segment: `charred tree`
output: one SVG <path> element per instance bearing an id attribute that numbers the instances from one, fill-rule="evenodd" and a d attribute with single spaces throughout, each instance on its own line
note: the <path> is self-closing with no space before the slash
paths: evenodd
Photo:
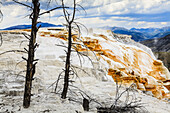
<path id="1" fill-rule="evenodd" d="M 23 57 L 22 58 L 27 62 L 26 73 L 25 85 L 24 96 L 23 105 L 26 109 L 27 108 L 30 106 L 31 94 L 32 82 L 35 72 L 36 65 L 37 63 L 37 59 L 34 58 L 34 56 L 36 48 L 39 45 L 36 42 L 36 38 L 38 30 L 40 27 L 41 26 L 37 26 L 39 16 L 44 15 L 42 14 L 50 13 L 50 12 L 60 8 L 63 8 L 61 7 L 56 7 L 47 11 L 40 13 L 40 0 L 32 0 L 32 6 L 30 6 L 26 4 L 19 2 L 15 0 L 11 0 L 13 1 L 14 1 L 14 2 L 26 7 L 30 8 L 32 11 L 32 13 L 30 15 L 31 21 L 32 19 L 31 35 L 32 36 L 28 37 L 30 35 L 23 35 L 28 39 L 29 39 L 28 51 L 25 47 L 24 49 L 25 49 L 28 56 L 28 58 L 27 59 Z"/>
<path id="2" fill-rule="evenodd" d="M 70 63 L 71 49 L 72 39 L 71 32 L 72 34 L 71 29 L 71 25 L 69 25 L 69 32 L 68 43 L 67 54 L 65 68 L 64 84 L 63 92 L 62 93 L 62 97 L 61 98 L 65 99 L 67 94 L 69 83 L 69 77 Z"/>
<path id="3" fill-rule="evenodd" d="M 83 100 L 83 107 L 85 111 L 89 111 L 89 100 L 85 98 Z"/>
<path id="4" fill-rule="evenodd" d="M 40 9 L 40 5 L 39 0 L 32 0 L 33 6 L 32 20 L 31 36 L 30 40 L 29 41 L 28 57 L 27 61 L 26 78 L 25 86 L 24 97 L 23 105 L 26 109 L 27 108 L 30 106 L 31 94 L 31 90 L 33 77 L 35 73 L 35 66 L 37 62 L 33 62 L 35 61 L 34 58 L 35 49 L 37 46 L 36 39 L 36 35 L 38 30 L 37 26 L 37 22 L 39 15 Z"/>
<path id="5" fill-rule="evenodd" d="M 74 0 L 74 4 L 72 17 L 70 20 L 70 14 L 68 14 L 67 10 L 65 8 L 64 4 L 64 0 L 62 0 L 63 11 L 65 19 L 68 25 L 68 44 L 67 53 L 65 67 L 65 71 L 64 82 L 64 86 L 61 96 L 61 98 L 65 99 L 66 98 L 69 85 L 69 80 L 70 64 L 71 51 L 72 45 L 72 24 L 74 21 L 76 9 L 76 0 Z"/>

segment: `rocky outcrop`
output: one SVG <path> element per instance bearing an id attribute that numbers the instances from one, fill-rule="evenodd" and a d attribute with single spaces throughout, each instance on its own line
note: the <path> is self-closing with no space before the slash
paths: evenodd
<path id="1" fill-rule="evenodd" d="M 151 51 L 158 52 L 170 52 L 170 35 L 167 35 L 167 36 L 160 38 L 156 38 L 148 40 L 146 40 L 139 43 L 141 43 L 151 48 L 153 50 Z"/>
<path id="2" fill-rule="evenodd" d="M 150 48 L 151 48 L 155 55 L 157 59 L 158 59 L 162 60 L 165 66 L 170 70 L 170 35 L 168 35 L 166 36 L 161 38 L 157 38 L 143 41 L 141 43 L 149 47 Z"/>
<path id="3" fill-rule="evenodd" d="M 161 62 L 162 60 L 164 64 L 168 69 L 170 72 L 170 52 L 154 52 L 155 55 L 157 59 L 161 60 Z"/>

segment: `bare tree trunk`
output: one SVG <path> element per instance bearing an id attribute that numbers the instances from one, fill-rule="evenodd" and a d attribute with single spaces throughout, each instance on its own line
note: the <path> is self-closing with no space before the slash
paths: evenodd
<path id="1" fill-rule="evenodd" d="M 83 107 L 85 111 L 89 111 L 89 100 L 85 98 L 83 98 Z"/>
<path id="2" fill-rule="evenodd" d="M 65 70 L 64 85 L 63 91 L 61 95 L 62 95 L 61 98 L 65 99 L 67 94 L 69 83 L 69 78 L 70 64 L 71 49 L 72 41 L 72 35 L 71 28 L 71 24 L 69 24 L 69 30 L 68 45 L 68 49 L 67 53 L 66 62 L 65 69 L 67 70 Z"/>
<path id="3" fill-rule="evenodd" d="M 24 96 L 23 105 L 26 109 L 27 108 L 30 106 L 31 94 L 32 83 L 33 77 L 35 73 L 35 67 L 36 63 L 34 63 L 34 54 L 36 46 L 37 46 L 36 41 L 36 36 L 38 29 L 36 25 L 37 25 L 37 22 L 39 14 L 40 8 L 39 10 L 40 5 L 39 0 L 32 0 L 33 6 L 34 6 L 32 16 L 33 16 L 32 18 L 32 22 L 31 37 L 29 41 L 29 48 L 28 52 L 27 67 L 26 76 L 25 87 Z"/>
<path id="4" fill-rule="evenodd" d="M 37 29 L 37 21 L 39 17 L 40 16 L 44 14 L 49 13 L 57 9 L 62 8 L 69 8 L 67 7 L 56 7 L 47 11 L 40 13 L 40 5 L 39 1 L 41 0 L 32 0 L 32 4 L 31 6 L 24 3 L 20 2 L 17 0 L 11 0 L 14 2 L 21 5 L 31 9 L 32 11 L 33 9 L 33 11 L 30 16 L 30 17 L 32 20 L 31 36 L 29 40 L 29 48 L 28 50 L 24 49 L 27 51 L 28 55 L 28 59 L 24 58 L 23 59 L 27 61 L 26 77 L 25 84 L 24 98 L 23 102 L 23 106 L 26 108 L 28 108 L 30 106 L 31 94 L 32 83 L 33 77 L 35 73 L 35 69 L 37 62 L 37 58 L 35 61 L 34 57 L 35 49 L 36 48 L 38 44 L 36 42 L 36 38 L 37 32 L 40 27 L 40 25 Z M 1 14 L 2 14 L 1 10 L 0 13 Z M 50 2 L 52 1 L 50 0 L 49 0 Z M 14 51 L 9 51 L 12 52 Z"/>

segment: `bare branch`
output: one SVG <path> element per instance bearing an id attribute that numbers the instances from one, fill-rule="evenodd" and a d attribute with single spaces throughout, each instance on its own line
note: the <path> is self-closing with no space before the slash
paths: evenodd
<path id="1" fill-rule="evenodd" d="M 67 46 L 55 44 L 57 46 L 58 46 L 62 47 L 67 48 Z"/>
<path id="2" fill-rule="evenodd" d="M 90 74 L 83 69 L 79 67 L 72 65 L 71 66 L 73 67 L 81 70 L 85 73 L 90 76 Z"/>
<path id="3" fill-rule="evenodd" d="M 0 11 L 0 15 L 1 17 L 0 16 L 1 19 L 0 21 L 4 20 L 3 19 L 3 18 L 1 18 L 2 16 L 3 17 L 3 14 L 1 10 Z"/>
<path id="4" fill-rule="evenodd" d="M 10 51 L 6 51 L 2 53 L 0 53 L 0 55 L 1 55 L 12 52 L 15 53 L 16 52 L 23 53 L 27 53 L 27 52 L 20 50 L 8 50 Z"/>
<path id="5" fill-rule="evenodd" d="M 66 19 L 67 23 L 69 23 L 68 17 L 67 17 L 65 8 L 64 1 L 65 0 L 62 0 L 63 11 L 65 19 Z"/>
<path id="6" fill-rule="evenodd" d="M 62 74 L 65 70 L 60 73 L 56 82 L 56 86 L 54 91 L 56 92 L 57 90 L 58 85 L 60 78 Z"/>
<path id="7" fill-rule="evenodd" d="M 27 40 L 23 40 L 23 42 L 22 40 L 19 46 L 20 48 L 22 44 L 22 43 L 27 42 Z"/>
<path id="8" fill-rule="evenodd" d="M 44 12 L 39 14 L 39 16 L 44 15 L 42 14 L 50 13 L 52 11 L 62 8 L 68 8 L 70 7 L 66 7 L 60 6 L 61 7 L 56 7 L 47 11 Z"/>
<path id="9" fill-rule="evenodd" d="M 0 38 L 1 42 L 0 45 L 1 47 L 3 42 L 2 38 L 2 34 L 0 32 Z"/>
<path id="10" fill-rule="evenodd" d="M 28 51 L 25 47 L 24 49 L 28 54 Z"/>
<path id="11" fill-rule="evenodd" d="M 22 33 L 25 37 L 25 39 L 26 37 L 29 41 L 31 36 L 30 35 L 26 33 Z"/>
<path id="12" fill-rule="evenodd" d="M 73 71 L 77 78 L 79 78 L 80 82 L 81 81 L 75 68 L 71 66 L 72 71 Z"/>
<path id="13" fill-rule="evenodd" d="M 76 23 L 78 25 L 79 24 L 85 28 L 87 32 L 88 32 L 88 31 L 87 27 L 83 24 L 79 22 L 73 22 Z"/>
<path id="14" fill-rule="evenodd" d="M 14 2 L 27 7 L 33 9 L 32 7 L 26 4 L 19 2 L 15 0 L 11 0 L 13 1 L 14 1 Z"/>
<path id="15" fill-rule="evenodd" d="M 0 9 L 0 16 L 1 20 L 0 21 L 2 21 L 3 17 L 2 19 L 3 16 L 3 14 Z M 2 4 L 1 0 L 0 3 L 1 4 Z"/>
<path id="16" fill-rule="evenodd" d="M 74 21 L 76 9 L 76 0 L 74 0 L 74 6 L 72 19 L 70 22 L 71 23 Z"/>
<path id="17" fill-rule="evenodd" d="M 78 43 L 71 43 L 74 44 L 78 44 L 84 47 L 88 50 L 92 52 L 98 62 L 98 59 L 95 53 L 93 52 L 95 51 L 90 50 L 86 45 L 82 44 Z M 82 41 L 82 43 L 84 42 L 80 39 L 78 38 L 76 39 L 79 39 L 81 41 Z M 83 54 L 85 55 L 83 56 L 89 56 L 87 55 Z"/>
<path id="18" fill-rule="evenodd" d="M 78 6 L 82 9 L 84 9 L 82 10 L 86 13 L 84 14 L 87 15 L 87 13 L 85 9 L 83 8 L 85 7 L 83 7 L 79 4 L 76 5 Z"/>
<path id="19" fill-rule="evenodd" d="M 22 57 L 23 60 L 28 61 L 26 58 Z"/>
<path id="20" fill-rule="evenodd" d="M 16 68 L 20 63 L 24 61 L 25 60 L 23 60 L 19 61 L 16 65 L 15 68 L 16 70 Z"/>
<path id="21" fill-rule="evenodd" d="M 21 71 L 17 74 L 17 77 L 22 73 L 27 71 L 25 70 Z"/>
<path id="22" fill-rule="evenodd" d="M 81 34 L 80 27 L 76 22 L 73 22 L 76 26 L 78 29 L 79 34 Z"/>

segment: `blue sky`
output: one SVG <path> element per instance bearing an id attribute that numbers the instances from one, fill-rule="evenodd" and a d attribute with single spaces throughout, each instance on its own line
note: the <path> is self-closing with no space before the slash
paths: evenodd
<path id="1" fill-rule="evenodd" d="M 158 27 L 170 26 L 170 0 L 77 0 L 78 3 L 83 6 L 86 10 L 86 16 L 83 10 L 81 10 L 77 14 L 77 18 L 80 18 L 77 21 L 82 23 L 88 27 L 92 27 L 113 26 L 117 26 L 129 28 L 135 27 L 137 28 Z M 30 24 L 31 21 L 30 21 L 28 17 L 26 17 L 30 12 L 28 8 L 19 5 L 14 3 L 9 0 L 1 0 L 3 4 L 0 7 L 4 15 L 3 20 L 0 24 L 1 28 L 3 28 L 14 25 L 23 24 Z M 39 20 L 43 22 L 47 22 L 55 24 L 58 24 L 65 23 L 65 22 L 62 16 L 61 18 L 62 12 L 62 10 L 58 10 L 49 14 L 43 15 Z M 47 1 L 49 0 L 40 0 L 41 4 L 42 12 L 48 9 L 47 6 Z M 57 5 L 61 5 L 60 0 L 52 0 L 52 2 L 49 7 L 50 8 L 54 7 Z M 65 0 L 66 4 L 70 6 L 72 0 Z M 29 0 L 26 2 L 28 0 L 17 0 L 29 4 Z"/>

